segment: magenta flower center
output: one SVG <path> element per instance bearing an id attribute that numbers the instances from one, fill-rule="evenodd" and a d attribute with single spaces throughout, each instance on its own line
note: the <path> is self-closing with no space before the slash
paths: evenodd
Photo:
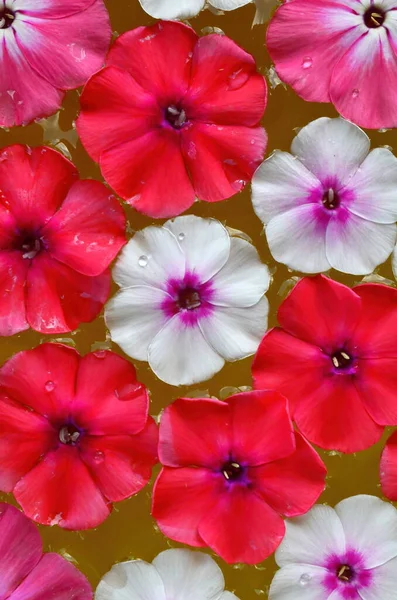
<path id="1" fill-rule="evenodd" d="M 322 202 L 325 208 L 329 210 L 337 209 L 340 204 L 340 199 L 337 193 L 333 188 L 329 188 L 329 189 L 325 191 L 323 195 Z"/>
<path id="2" fill-rule="evenodd" d="M 72 424 L 66 424 L 60 428 L 59 433 L 59 438 L 60 442 L 66 445 L 76 445 L 81 435 L 81 431 L 76 427 Z"/>
<path id="3" fill-rule="evenodd" d="M 187 122 L 187 118 L 186 113 L 183 108 L 178 107 L 174 105 L 171 105 L 166 108 L 165 113 L 165 117 L 168 123 L 175 129 L 181 129 Z"/>
<path id="4" fill-rule="evenodd" d="M 346 351 L 342 350 L 340 350 L 332 355 L 332 360 L 333 364 L 336 369 L 344 369 L 348 368 L 352 365 L 353 361 L 353 359 Z"/>
<path id="5" fill-rule="evenodd" d="M 347 583 L 351 582 L 354 578 L 355 577 L 355 573 L 354 569 L 350 566 L 346 564 L 337 565 L 336 574 L 339 580 Z"/>
<path id="6" fill-rule="evenodd" d="M 222 466 L 222 473 L 224 477 L 227 481 L 234 481 L 239 480 L 242 476 L 244 471 L 242 466 L 236 462 L 229 462 Z"/>
<path id="7" fill-rule="evenodd" d="M 178 294 L 177 305 L 180 310 L 193 310 L 199 308 L 201 305 L 201 300 L 199 292 L 193 288 L 188 287 L 183 289 L 179 290 Z"/>
<path id="8" fill-rule="evenodd" d="M 0 15 L 0 29 L 6 29 L 12 26 L 13 23 L 15 19 L 15 13 L 9 9 L 7 7 Z"/>
<path id="9" fill-rule="evenodd" d="M 381 9 L 375 6 L 370 6 L 372 7 L 368 8 L 364 15 L 364 22 L 367 27 L 372 28 L 377 28 L 383 25 L 385 18 L 385 12 Z"/>

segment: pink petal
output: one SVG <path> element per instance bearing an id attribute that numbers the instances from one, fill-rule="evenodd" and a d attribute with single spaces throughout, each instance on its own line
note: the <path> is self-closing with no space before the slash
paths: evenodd
<path id="1" fill-rule="evenodd" d="M 380 462 L 380 479 L 382 488 L 382 492 L 389 500 L 396 501 L 397 499 L 397 431 L 395 431 L 388 439 L 382 454 Z"/>
<path id="2" fill-rule="evenodd" d="M 201 547 L 206 545 L 198 532 L 199 525 L 206 516 L 214 510 L 220 499 L 220 494 L 225 489 L 220 477 L 203 468 L 180 468 L 176 469 L 165 467 L 160 473 L 155 483 L 153 494 L 152 514 L 163 534 L 172 539 L 196 547 Z"/>
<path id="3" fill-rule="evenodd" d="M 87 468 L 80 459 L 77 447 L 61 445 L 57 450 L 47 453 L 40 463 L 18 482 L 14 489 L 14 496 L 28 517 L 41 524 L 50 525 L 56 524 L 66 529 L 87 529 L 95 527 L 102 523 L 110 513 L 110 508 L 92 478 Z"/>
<path id="4" fill-rule="evenodd" d="M 228 563 L 237 563 L 256 564 L 262 561 L 275 551 L 284 536 L 285 526 L 280 516 L 261 498 L 253 491 L 246 488 L 234 486 L 229 493 L 225 493 L 218 503 L 213 505 L 199 524 L 199 534 L 209 547 L 218 554 Z"/>
<path id="5" fill-rule="evenodd" d="M 236 125 L 221 127 L 216 125 L 197 122 L 182 131 L 182 148 L 196 194 L 200 199 L 208 201 L 219 201 L 238 193 L 252 177 L 263 158 L 267 143 L 267 136 L 265 130 L 259 127 L 253 128 Z"/>
<path id="6" fill-rule="evenodd" d="M 0 503 L 0 557 L 1 563 L 0 596 L 2 598 L 14 597 L 13 591 L 36 566 L 39 562 L 42 556 L 42 545 L 40 536 L 36 527 L 16 508 L 8 504 Z"/>
<path id="7" fill-rule="evenodd" d="M 288 517 L 293 517 L 306 513 L 315 503 L 325 488 L 325 478 L 327 471 L 325 466 L 317 453 L 300 434 L 296 433 L 296 451 L 289 456 L 281 460 L 249 470 L 249 475 L 253 477 L 255 487 L 267 503 L 277 512 Z"/>
<path id="8" fill-rule="evenodd" d="M 46 14 L 35 13 L 33 17 L 24 12 L 22 18 L 15 21 L 14 29 L 18 46 L 33 70 L 55 87 L 63 90 L 72 89 L 84 84 L 90 76 L 103 66 L 111 38 L 111 30 L 108 13 L 102 0 L 96 0 L 83 11 L 59 18 L 46 18 Z"/>
<path id="9" fill-rule="evenodd" d="M 167 466 L 178 467 L 195 465 L 210 468 L 220 468 L 229 458 L 229 453 L 231 446 L 231 413 L 227 404 L 213 399 L 199 399 L 179 398 L 165 409 L 161 417 L 160 426 L 159 457 L 162 464 Z"/>
<path id="10" fill-rule="evenodd" d="M 355 380 L 356 388 L 366 409 L 374 421 L 380 425 L 397 425 L 397 404 L 396 400 L 397 378 L 397 357 L 388 359 L 360 359 L 358 376 Z"/>
<path id="11" fill-rule="evenodd" d="M 180 23 L 161 21 L 150 27 L 139 27 L 118 37 L 110 50 L 107 60 L 107 66 L 115 66 L 128 71 L 144 89 L 155 94 L 159 101 L 168 103 L 172 98 L 172 104 L 184 96 L 190 83 L 191 63 L 191 57 L 198 38 L 192 28 Z"/>
<path id="12" fill-rule="evenodd" d="M 84 437 L 81 442 L 81 457 L 90 471 L 91 475 L 104 497 L 113 502 L 120 501 L 137 493 L 147 484 L 151 477 L 153 467 L 157 461 L 157 453 L 158 431 L 157 427 L 153 420 L 149 417 L 147 424 L 139 434 L 132 436 L 123 435 L 95 436 Z"/>
<path id="13" fill-rule="evenodd" d="M 267 31 L 267 46 L 272 60 L 275 64 L 279 77 L 294 88 L 294 90 L 306 100 L 317 102 L 329 102 L 329 87 L 333 69 L 339 59 L 367 28 L 363 24 L 363 19 L 353 11 L 349 3 L 342 0 L 324 0 L 320 3 L 316 0 L 299 0 L 299 2 L 285 2 L 275 13 Z"/>
<path id="14" fill-rule="evenodd" d="M 46 246 L 52 257 L 84 275 L 94 276 L 99 275 L 106 269 L 125 243 L 125 218 L 123 210 L 116 198 L 109 195 L 108 189 L 99 182 L 88 180 L 77 182 L 73 185 L 60 209 L 42 231 Z"/>
<path id="15" fill-rule="evenodd" d="M 27 304 L 27 318 L 32 328 L 43 333 L 59 333 L 74 330 L 80 323 L 92 321 L 102 309 L 110 290 L 110 274 L 107 270 L 101 275 L 94 277 L 83 275 L 63 264 L 53 259 L 46 253 L 41 253 L 35 257 L 29 270 L 28 276 L 26 306 Z"/>
<path id="16" fill-rule="evenodd" d="M 13 335 L 29 328 L 29 325 L 26 319 L 25 302 L 25 286 L 29 263 L 23 259 L 21 253 L 16 251 L 0 251 L 0 336 L 8 336 Z"/>
<path id="17" fill-rule="evenodd" d="M 92 590 L 89 583 L 82 573 L 77 570 L 75 566 L 59 555 L 54 553 L 49 553 L 44 555 L 38 564 L 12 595 L 10 600 L 56 600 L 92 600 Z"/>
<path id="18" fill-rule="evenodd" d="M 44 343 L 31 350 L 23 351 L 16 354 L 3 365 L 0 371 L 0 381 L 1 391 L 11 399 L 51 419 L 61 419 L 69 414 L 72 399 L 74 395 L 76 374 L 78 366 L 79 356 L 74 349 L 64 345 L 51 343 Z"/>
<path id="19" fill-rule="evenodd" d="M 80 425 L 88 430 L 91 435 L 133 435 L 141 431 L 145 426 L 147 420 L 149 399 L 145 386 L 137 381 L 134 367 L 129 361 L 110 351 L 101 350 L 87 354 L 80 359 L 76 382 L 76 394 L 73 407 L 74 414 Z"/>
<path id="20" fill-rule="evenodd" d="M 192 59 L 191 82 L 188 92 L 184 100 L 187 113 L 190 118 L 208 123 L 231 125 L 254 126 L 258 125 L 266 107 L 267 95 L 267 87 L 264 77 L 257 73 L 255 59 L 228 37 L 216 34 L 201 37 L 195 46 Z"/>
<path id="21" fill-rule="evenodd" d="M 13 10 L 18 11 L 16 10 L 22 11 L 27 14 L 41 18 L 47 18 L 60 19 L 64 17 L 69 16 L 77 12 L 82 12 L 94 3 L 94 0 L 68 0 L 67 4 L 64 0 L 41 0 L 39 5 L 36 0 L 13 0 Z"/>
<path id="22" fill-rule="evenodd" d="M 73 164 L 57 151 L 43 147 L 31 148 L 21 145 L 13 145 L 0 150 L 0 188 L 3 195 L 2 201 L 7 207 L 15 218 L 20 229 L 34 230 L 42 227 L 53 215 L 65 198 L 70 188 L 79 176 Z"/>

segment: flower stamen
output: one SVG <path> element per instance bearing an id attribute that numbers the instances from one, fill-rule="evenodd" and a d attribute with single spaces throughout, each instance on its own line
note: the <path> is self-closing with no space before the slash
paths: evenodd
<path id="1" fill-rule="evenodd" d="M 382 10 L 378 8 L 373 6 L 368 9 L 364 15 L 364 22 L 367 27 L 372 28 L 377 28 L 382 26 L 385 20 L 385 14 Z"/>
<path id="2" fill-rule="evenodd" d="M 344 564 L 343 565 L 339 565 L 336 572 L 337 574 L 338 579 L 345 582 L 350 582 L 353 578 L 355 573 L 354 572 L 353 568 L 348 565 Z"/>
<path id="3" fill-rule="evenodd" d="M 242 466 L 238 463 L 234 462 L 229 462 L 222 467 L 222 473 L 225 478 L 227 481 L 231 481 L 239 479 L 241 477 L 243 470 Z"/>

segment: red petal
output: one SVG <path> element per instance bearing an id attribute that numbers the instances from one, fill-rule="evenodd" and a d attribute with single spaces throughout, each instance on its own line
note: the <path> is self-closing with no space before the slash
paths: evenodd
<path id="1" fill-rule="evenodd" d="M 85 355 L 81 358 L 76 381 L 76 395 L 73 406 L 73 413 L 80 426 L 87 429 L 90 435 L 132 435 L 141 431 L 145 426 L 147 419 L 149 401 L 147 391 L 144 385 L 137 381 L 134 366 L 130 362 L 113 352 L 102 350 Z"/>
<path id="2" fill-rule="evenodd" d="M 92 478 L 87 468 L 80 459 L 77 447 L 61 445 L 57 450 L 46 454 L 42 461 L 23 478 L 19 481 L 14 490 L 14 495 L 28 517 L 39 523 L 48 525 L 55 524 L 66 529 L 86 529 L 95 527 L 102 523 L 110 513 L 110 509 Z"/>
<path id="3" fill-rule="evenodd" d="M 15 232 L 18 227 L 15 218 L 9 210 L 9 209 L 5 207 L 0 204 L 0 249 L 11 249 L 15 239 Z M 0 191 L 0 199 L 1 197 L 1 189 Z"/>
<path id="4" fill-rule="evenodd" d="M 94 480 L 105 497 L 112 502 L 121 501 L 140 491 L 150 480 L 153 467 L 157 461 L 158 428 L 150 417 L 146 426 L 140 433 L 134 436 L 117 435 L 98 437 L 91 436 L 83 438 L 80 446 L 81 450 L 81 457 L 87 466 Z"/>
<path id="5" fill-rule="evenodd" d="M 228 401 L 232 415 L 233 459 L 254 466 L 277 460 L 289 455 L 295 451 L 295 441 L 292 424 L 288 412 L 286 399 L 276 392 L 268 391 L 259 391 L 239 394 L 232 396 Z M 207 427 L 217 441 L 218 432 L 208 418 Z"/>
<path id="6" fill-rule="evenodd" d="M 2 201 L 9 209 L 16 219 L 21 230 L 25 228 L 31 231 L 44 225 L 47 220 L 53 215 L 66 196 L 71 185 L 78 177 L 77 171 L 73 164 L 57 151 L 47 148 L 31 148 L 20 145 L 12 145 L 0 151 L 0 188 L 3 196 Z"/>
<path id="7" fill-rule="evenodd" d="M 3 396 L 0 400 L 0 490 L 11 493 L 18 480 L 31 470 L 45 453 L 50 450 L 56 440 L 56 434 L 47 419 L 16 403 Z"/>
<path id="8" fill-rule="evenodd" d="M 32 350 L 23 351 L 16 354 L 4 364 L 0 371 L 0 388 L 3 393 L 19 403 L 32 408 L 38 413 L 55 420 L 60 420 L 69 414 L 72 400 L 74 395 L 76 374 L 79 360 L 79 355 L 73 348 L 59 344 L 47 343 L 38 346 Z"/>
<path id="9" fill-rule="evenodd" d="M 325 466 L 317 453 L 300 434 L 296 434 L 296 451 L 290 456 L 281 460 L 249 470 L 249 476 L 253 477 L 255 487 L 260 493 L 266 502 L 277 512 L 288 517 L 293 517 L 306 513 L 315 503 L 325 488 L 325 478 L 327 471 Z"/>
<path id="10" fill-rule="evenodd" d="M 228 460 L 231 446 L 231 417 L 229 408 L 226 403 L 211 399 L 195 399 L 184 398 L 178 399 L 165 409 L 161 417 L 160 426 L 159 454 L 160 462 L 164 465 L 173 467 L 194 465 L 210 468 L 219 468 Z"/>
<path id="11" fill-rule="evenodd" d="M 381 359 L 360 359 L 358 376 L 355 380 L 356 388 L 360 396 L 366 409 L 375 422 L 381 425 L 397 425 L 397 400 L 396 396 L 397 382 L 397 358 Z M 374 329 L 377 329 L 377 322 L 374 318 Z"/>
<path id="12" fill-rule="evenodd" d="M 124 70 L 128 70 L 141 86 L 146 90 L 154 93 L 160 102 L 166 103 L 171 101 L 173 104 L 184 96 L 190 82 L 191 58 L 198 37 L 191 28 L 180 23 L 163 21 L 149 27 L 139 27 L 118 37 L 111 48 L 107 60 L 107 66 L 115 66 Z"/>
<path id="13" fill-rule="evenodd" d="M 258 125 L 266 107 L 267 93 L 267 87 L 264 77 L 258 74 L 254 58 L 237 45 L 234 41 L 227 37 L 215 34 L 205 36 L 199 39 L 194 49 L 192 61 L 191 84 L 185 99 L 187 113 L 190 118 L 208 123 L 253 126 Z"/>
<path id="14" fill-rule="evenodd" d="M 39 563 L 12 595 L 11 600 L 48 600 L 52 599 L 61 600 L 92 600 L 92 590 L 90 585 L 86 578 L 69 562 L 57 554 L 49 553 L 44 555 Z"/>
<path id="15" fill-rule="evenodd" d="M 108 190 L 102 183 L 87 180 L 76 182 L 70 190 L 62 206 L 44 229 L 42 233 L 49 251 L 52 257 L 64 263 L 73 269 L 85 275 L 94 276 L 99 275 L 106 269 L 125 243 L 125 218 L 123 210 L 116 198 L 110 195 Z"/>
<path id="16" fill-rule="evenodd" d="M 201 547 L 206 545 L 198 533 L 199 526 L 204 517 L 213 511 L 218 502 L 224 489 L 224 485 L 218 475 L 202 468 L 180 468 L 176 469 L 164 467 L 160 473 L 155 483 L 153 494 L 152 516 L 156 519 L 158 525 L 163 534 L 172 539 L 196 547 Z"/>
<path id="17" fill-rule="evenodd" d="M 382 492 L 390 501 L 397 501 L 397 430 L 388 438 L 380 460 L 380 477 Z"/>
<path id="18" fill-rule="evenodd" d="M 25 306 L 25 286 L 29 262 L 23 259 L 20 252 L 12 251 L 0 251 L 0 336 L 11 336 L 30 327 L 26 319 Z"/>
<path id="19" fill-rule="evenodd" d="M 334 352 L 339 349 L 343 349 L 344 345 L 351 337 L 359 317 L 361 302 L 359 297 L 349 288 L 323 275 L 318 275 L 314 277 L 305 277 L 299 281 L 280 307 L 278 313 L 278 320 L 281 326 L 290 333 L 312 344 L 316 344 L 326 352 Z"/>
<path id="20" fill-rule="evenodd" d="M 280 516 L 267 505 L 265 501 L 256 494 L 245 487 L 233 486 L 229 493 L 225 493 L 220 501 L 213 505 L 199 525 L 199 533 L 208 546 L 219 555 L 228 563 L 238 563 L 255 564 L 261 562 L 274 552 L 281 542 L 285 533 L 285 525 Z"/>
<path id="21" fill-rule="evenodd" d="M 34 258 L 28 274 L 27 303 L 27 318 L 32 328 L 43 333 L 52 334 L 74 330 L 80 323 L 92 321 L 102 309 L 110 290 L 110 274 L 107 270 L 101 275 L 94 277 L 83 275 L 63 264 L 53 259 L 46 253 L 41 253 Z"/>

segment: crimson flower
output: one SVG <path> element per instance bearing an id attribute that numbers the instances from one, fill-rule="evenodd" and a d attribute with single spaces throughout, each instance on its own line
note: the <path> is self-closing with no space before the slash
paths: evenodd
<path id="1" fill-rule="evenodd" d="M 234 395 L 226 402 L 210 399 L 178 399 L 163 412 L 160 425 L 159 457 L 163 467 L 154 487 L 152 513 L 163 533 L 176 541 L 198 547 L 208 546 L 229 563 L 242 562 L 252 564 L 261 562 L 277 548 L 285 534 L 285 525 L 280 515 L 291 516 L 301 515 L 310 509 L 324 489 L 325 467 L 318 455 L 299 433 L 294 433 L 287 408 L 287 401 L 279 393 L 268 391 L 256 391 Z"/>
<path id="2" fill-rule="evenodd" d="M 28 517 L 42 524 L 57 525 L 66 529 L 85 529 L 97 526 L 110 514 L 112 502 L 123 500 L 139 491 L 150 479 L 152 467 L 156 462 L 157 444 L 157 427 L 148 414 L 148 395 L 145 387 L 136 380 L 135 370 L 131 363 L 111 351 L 98 351 L 82 357 L 72 348 L 58 344 L 47 343 L 30 350 L 18 353 L 5 363 L 0 371 L 0 490 L 12 492 Z"/>
<path id="3" fill-rule="evenodd" d="M 288 398 L 292 417 L 303 434 L 312 442 L 324 448 L 350 453 L 367 448 L 379 440 L 385 425 L 397 425 L 397 290 L 381 284 L 362 284 L 353 289 L 320 275 L 312 278 L 305 277 L 295 287 L 279 308 L 278 319 L 281 327 L 272 329 L 264 336 L 253 363 L 253 375 L 255 387 L 277 390 Z"/>
<path id="4" fill-rule="evenodd" d="M 199 38 L 191 28 L 176 22 L 159 22 L 151 27 L 139 27 L 120 36 L 110 50 L 105 68 L 88 80 L 81 97 L 81 110 L 77 125 L 82 142 L 91 157 L 100 164 L 103 176 L 119 195 L 141 212 L 156 218 L 178 215 L 191 206 L 197 197 L 210 202 L 222 200 L 240 191 L 250 179 L 263 158 L 267 139 L 265 131 L 258 124 L 265 110 L 267 93 L 265 79 L 257 72 L 254 58 L 224 35 L 214 34 Z"/>
<path id="5" fill-rule="evenodd" d="M 79 181 L 77 171 L 73 164 L 56 151 L 44 147 L 32 149 L 21 145 L 14 145 L 0 150 L 0 336 L 12 335 L 30 327 L 43 333 L 57 333 L 74 330 L 80 323 L 93 320 L 100 311 L 109 294 L 110 286 L 110 275 L 107 268 L 125 242 L 125 217 L 120 205 L 103 184 L 92 180 Z"/>

